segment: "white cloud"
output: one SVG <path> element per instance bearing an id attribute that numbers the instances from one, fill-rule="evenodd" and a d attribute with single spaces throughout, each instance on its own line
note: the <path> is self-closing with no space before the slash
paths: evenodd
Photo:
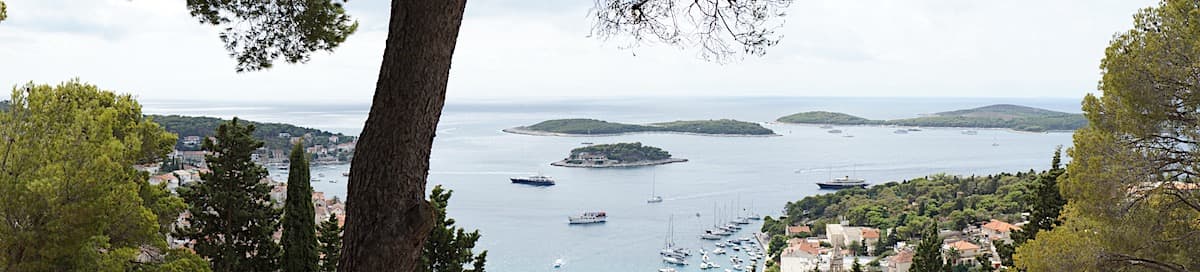
<path id="1" fill-rule="evenodd" d="M 1112 34 L 1129 27 L 1133 12 L 1154 2 L 1149 0 L 982 1 L 936 0 L 898 1 L 795 0 L 783 29 L 784 41 L 765 56 L 723 66 L 699 60 L 695 51 L 659 45 L 623 51 L 615 44 L 586 37 L 591 26 L 586 16 L 591 0 L 567 5 L 560 1 L 543 1 L 545 5 L 500 0 L 469 3 L 452 69 L 449 95 L 453 99 L 514 96 L 741 95 L 860 96 L 1077 97 L 1094 89 L 1098 74 L 1097 65 Z M 31 80 L 52 83 L 76 76 L 109 89 L 134 93 L 145 99 L 280 100 L 369 102 L 386 38 L 386 1 L 350 1 L 349 9 L 364 26 L 334 53 L 317 53 L 309 64 L 277 66 L 270 71 L 238 74 L 211 26 L 200 25 L 188 15 L 182 0 L 117 0 L 75 1 L 7 0 L 10 19 L 0 24 L 0 85 L 9 86 Z"/>

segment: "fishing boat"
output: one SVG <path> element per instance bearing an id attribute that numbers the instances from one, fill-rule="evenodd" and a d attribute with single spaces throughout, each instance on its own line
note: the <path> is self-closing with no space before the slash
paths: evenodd
<path id="1" fill-rule="evenodd" d="M 860 188 L 865 188 L 867 185 L 864 179 L 857 179 L 859 178 L 852 179 L 848 176 L 836 178 L 830 181 L 822 182 L 817 182 L 817 185 L 822 189 L 833 189 Z"/>
<path id="2" fill-rule="evenodd" d="M 606 212 L 602 211 L 597 212 L 586 212 L 579 216 L 573 216 L 569 217 L 569 224 L 585 224 L 602 223 L 606 222 L 607 217 Z"/>
<path id="3" fill-rule="evenodd" d="M 555 185 L 554 179 L 548 176 L 542 175 L 534 175 L 527 177 L 514 177 L 510 178 L 511 182 L 517 184 L 525 184 L 539 186 L 548 186 Z"/>

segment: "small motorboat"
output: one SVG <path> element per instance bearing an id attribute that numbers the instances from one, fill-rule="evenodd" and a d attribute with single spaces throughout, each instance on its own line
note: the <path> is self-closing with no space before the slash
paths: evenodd
<path id="1" fill-rule="evenodd" d="M 713 254 L 722 255 L 726 253 L 727 252 L 723 249 L 721 248 L 717 248 L 712 251 Z"/>
<path id="2" fill-rule="evenodd" d="M 559 258 L 558 260 L 557 258 L 553 264 L 553 267 L 556 268 L 560 268 L 562 267 L 564 263 L 563 259 Z"/>

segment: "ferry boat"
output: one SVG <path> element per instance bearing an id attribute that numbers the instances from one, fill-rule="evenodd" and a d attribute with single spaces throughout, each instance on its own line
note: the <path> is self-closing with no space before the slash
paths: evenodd
<path id="1" fill-rule="evenodd" d="M 548 186 L 555 185 L 555 181 L 551 177 L 542 175 L 535 175 L 527 177 L 514 177 L 510 178 L 512 183 L 521 184 L 525 184 L 539 186 Z"/>
<path id="2" fill-rule="evenodd" d="M 817 185 L 822 189 L 831 189 L 860 188 L 865 188 L 867 184 L 864 179 L 852 179 L 847 176 L 843 177 L 836 178 L 830 181 L 824 182 L 817 182 Z"/>
<path id="3" fill-rule="evenodd" d="M 579 216 L 572 216 L 568 218 L 570 224 L 583 224 L 602 223 L 606 222 L 607 217 L 606 212 L 601 211 L 599 212 L 586 212 Z"/>

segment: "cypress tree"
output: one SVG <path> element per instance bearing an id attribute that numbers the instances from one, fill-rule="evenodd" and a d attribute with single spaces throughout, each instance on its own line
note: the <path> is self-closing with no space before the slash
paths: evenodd
<path id="1" fill-rule="evenodd" d="M 281 260 L 282 270 L 286 272 L 318 271 L 319 256 L 316 232 L 315 212 L 311 197 L 313 191 L 310 181 L 309 164 L 303 148 L 303 142 L 298 142 L 294 146 L 290 155 L 290 166 L 287 187 L 287 197 L 285 201 L 283 217 L 281 221 L 283 230 L 281 240 L 283 251 Z"/>
<path id="2" fill-rule="evenodd" d="M 333 272 L 337 271 L 337 265 L 340 258 L 341 249 L 342 229 L 338 224 L 338 220 L 336 214 L 331 214 L 328 220 L 321 223 L 320 228 L 320 236 L 317 238 L 320 243 L 320 254 L 323 256 L 320 267 L 320 271 L 327 272 Z"/>
<path id="3" fill-rule="evenodd" d="M 251 161 L 251 153 L 264 144 L 253 138 L 254 125 L 244 124 L 236 117 L 230 122 L 221 124 L 216 130 L 215 139 L 205 139 L 202 148 L 211 153 L 205 157 L 211 172 L 201 172 L 202 181 L 191 183 L 179 189 L 179 194 L 188 205 L 190 215 L 189 226 L 182 228 L 179 236 L 195 240 L 194 248 L 198 254 L 208 259 L 214 271 L 278 271 L 279 246 L 273 239 L 273 234 L 278 228 L 279 210 L 274 208 L 269 194 L 271 189 L 270 185 L 261 181 L 268 176 L 267 170 Z"/>
<path id="4" fill-rule="evenodd" d="M 933 223 L 924 231 L 922 239 L 919 243 L 913 258 L 913 263 L 910 271 L 917 272 L 935 272 L 942 271 L 943 267 L 943 259 L 940 251 L 943 240 L 938 237 L 936 223 Z"/>

